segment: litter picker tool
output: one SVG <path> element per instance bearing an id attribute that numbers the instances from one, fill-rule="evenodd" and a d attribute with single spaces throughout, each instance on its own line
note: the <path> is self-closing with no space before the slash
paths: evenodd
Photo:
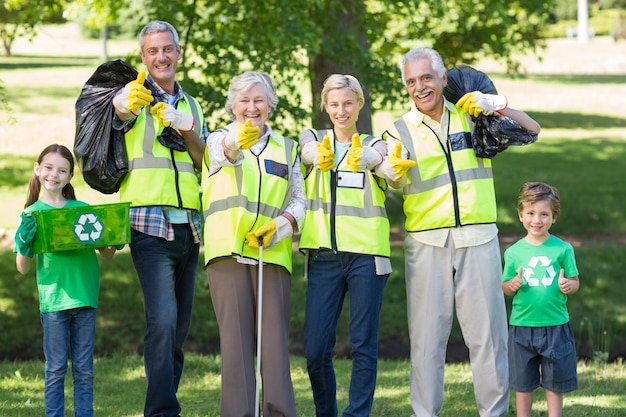
<path id="1" fill-rule="evenodd" d="M 262 328 L 262 318 L 263 296 L 263 236 L 258 237 L 259 248 L 258 271 L 258 287 L 257 291 L 258 295 L 257 310 L 257 339 L 256 362 L 256 386 L 255 409 L 255 417 L 259 417 L 260 413 L 260 401 L 261 379 L 261 350 Z"/>

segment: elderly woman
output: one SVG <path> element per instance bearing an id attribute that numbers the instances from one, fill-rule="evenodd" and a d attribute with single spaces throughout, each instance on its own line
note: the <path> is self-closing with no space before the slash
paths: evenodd
<path id="1" fill-rule="evenodd" d="M 318 131 L 307 129 L 300 136 L 303 163 L 307 169 L 305 181 L 308 207 L 299 247 L 307 255 L 308 279 L 305 316 L 305 353 L 317 416 L 337 417 L 336 384 L 332 354 L 336 338 L 336 328 L 346 294 L 350 296 L 350 317 L 349 332 L 353 365 L 349 393 L 349 403 L 342 416 L 369 416 L 373 401 L 377 370 L 379 313 L 381 308 L 384 288 L 391 270 L 389 233 L 390 227 L 385 208 L 386 181 L 376 176 L 375 171 L 382 163 L 387 152 L 386 143 L 368 134 L 359 134 L 355 125 L 364 102 L 363 90 L 357 79 L 350 75 L 334 74 L 325 81 L 321 95 L 322 110 L 327 112 L 333 125 L 332 129 Z"/>
<path id="2" fill-rule="evenodd" d="M 234 78 L 231 83 L 225 107 L 235 121 L 209 135 L 203 172 L 203 191 L 205 264 L 210 290 L 219 328 L 222 360 L 222 385 L 220 415 L 224 417 L 241 417 L 255 415 L 255 370 L 256 324 L 258 292 L 263 290 L 261 354 L 263 389 L 262 414 L 266 417 L 281 416 L 296 417 L 294 393 L 290 373 L 288 342 L 292 261 L 292 234 L 301 228 L 306 209 L 304 186 L 296 143 L 274 132 L 266 122 L 278 102 L 272 79 L 265 73 L 247 72 Z M 258 288 L 259 259 L 259 243 L 263 244 L 263 289 Z"/>

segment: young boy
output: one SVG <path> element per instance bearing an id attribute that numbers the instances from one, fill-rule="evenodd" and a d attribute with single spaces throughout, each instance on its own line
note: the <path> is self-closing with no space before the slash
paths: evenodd
<path id="1" fill-rule="evenodd" d="M 542 385 L 545 390 L 549 417 L 558 417 L 562 416 L 563 394 L 577 389 L 576 354 L 573 334 L 569 322 L 569 314 L 566 306 L 567 296 L 576 292 L 579 288 L 578 271 L 572 246 L 549 233 L 550 228 L 560 214 L 560 197 L 557 188 L 538 182 L 530 182 L 521 186 L 518 197 L 518 212 L 520 220 L 528 234 L 504 252 L 505 262 L 502 287 L 505 294 L 513 297 L 509 331 L 510 387 L 516 391 L 516 405 L 517 417 L 530 417 L 535 389 Z"/>

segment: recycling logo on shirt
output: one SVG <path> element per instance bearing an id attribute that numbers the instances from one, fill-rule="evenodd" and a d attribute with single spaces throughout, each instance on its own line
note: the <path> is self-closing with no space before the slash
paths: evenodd
<path id="1" fill-rule="evenodd" d="M 551 286 L 556 275 L 554 268 L 551 264 L 551 260 L 545 256 L 534 256 L 529 260 L 528 267 L 523 269 L 523 276 L 530 287 L 538 286 L 540 282 L 545 287 Z M 541 279 L 538 277 L 541 276 Z"/>
<path id="2" fill-rule="evenodd" d="M 74 233 L 80 242 L 85 243 L 94 243 L 99 241 L 102 237 L 104 228 L 102 223 L 97 215 L 93 213 L 84 213 L 77 218 L 74 224 Z"/>

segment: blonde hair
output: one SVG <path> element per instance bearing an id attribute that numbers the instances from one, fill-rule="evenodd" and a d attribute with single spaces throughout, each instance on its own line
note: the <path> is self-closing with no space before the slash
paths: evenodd
<path id="1" fill-rule="evenodd" d="M 324 111 L 327 100 L 328 93 L 332 90 L 344 88 L 348 88 L 354 92 L 359 102 L 364 104 L 364 95 L 363 90 L 358 80 L 354 76 L 339 74 L 332 74 L 325 80 L 321 94 L 320 110 Z"/>

